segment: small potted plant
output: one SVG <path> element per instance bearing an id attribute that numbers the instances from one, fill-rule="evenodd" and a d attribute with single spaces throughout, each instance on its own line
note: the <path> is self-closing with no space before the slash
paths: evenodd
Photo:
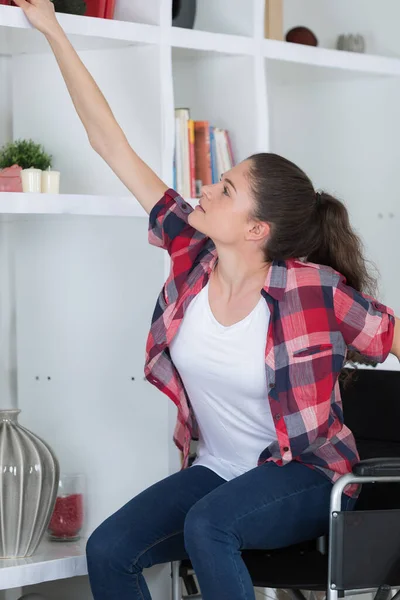
<path id="1" fill-rule="evenodd" d="M 22 187 L 20 174 L 23 169 L 28 169 L 32 167 L 42 170 L 48 169 L 52 164 L 52 157 L 46 153 L 42 145 L 36 143 L 32 140 L 17 140 L 4 145 L 0 150 L 0 191 L 15 192 L 22 192 Z"/>

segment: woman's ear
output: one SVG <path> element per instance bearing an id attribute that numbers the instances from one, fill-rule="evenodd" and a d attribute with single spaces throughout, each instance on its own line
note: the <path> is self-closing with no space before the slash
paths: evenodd
<path id="1" fill-rule="evenodd" d="M 254 221 L 250 221 L 248 226 L 247 231 L 246 239 L 253 241 L 263 241 L 269 235 L 270 231 L 270 226 L 267 222 L 258 221 L 252 220 Z"/>

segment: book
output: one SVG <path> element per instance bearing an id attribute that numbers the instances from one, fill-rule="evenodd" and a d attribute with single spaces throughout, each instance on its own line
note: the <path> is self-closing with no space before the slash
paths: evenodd
<path id="1" fill-rule="evenodd" d="M 217 152 L 215 133 L 215 128 L 212 126 L 209 127 L 210 143 L 210 150 L 211 170 L 212 176 L 211 174 L 213 184 L 217 183 L 219 179 L 218 176 Z"/>
<path id="2" fill-rule="evenodd" d="M 89 16 L 93 17 L 104 18 L 106 9 L 106 0 L 86 0 L 86 9 L 85 16 Z"/>
<path id="3" fill-rule="evenodd" d="M 113 19 L 114 17 L 115 8 L 116 0 L 106 0 L 106 2 L 104 18 L 109 19 Z"/>
<path id="4" fill-rule="evenodd" d="M 201 185 L 208 185 L 212 184 L 211 148 L 210 147 L 210 126 L 208 121 L 194 121 L 195 133 L 195 166 L 196 180 L 201 182 Z M 197 187 L 199 187 L 199 183 L 197 183 Z"/>
<path id="5" fill-rule="evenodd" d="M 194 121 L 190 118 L 188 122 L 189 136 L 189 151 L 190 173 L 190 197 L 195 199 L 196 195 L 196 186 L 195 163 L 195 136 Z"/>
<path id="6" fill-rule="evenodd" d="M 181 194 L 183 193 L 183 182 L 182 169 L 183 165 L 181 156 L 182 152 L 181 135 L 180 128 L 181 130 L 181 123 L 180 119 L 176 115 L 175 120 L 175 188 L 178 193 Z"/>
<path id="7" fill-rule="evenodd" d="M 188 108 L 177 108 L 175 111 L 175 117 L 178 121 L 177 125 L 176 146 L 178 159 L 176 165 L 177 171 L 178 193 L 187 199 L 191 197 L 190 166 L 189 133 L 189 123 L 190 117 Z"/>
<path id="8" fill-rule="evenodd" d="M 227 146 L 230 159 L 231 168 L 232 167 L 236 164 L 235 163 L 232 144 L 230 135 L 228 130 L 224 130 Z"/>
<path id="9" fill-rule="evenodd" d="M 282 41 L 284 40 L 283 9 L 283 0 L 265 0 L 265 21 L 264 34 L 266 38 Z"/>
<path id="10" fill-rule="evenodd" d="M 227 130 L 210 125 L 209 121 L 195 121 L 191 119 L 189 109 L 185 108 L 176 108 L 175 113 L 175 132 L 173 162 L 173 185 L 180 195 L 188 199 L 201 196 L 201 186 L 218 183 L 222 175 L 231 169 L 234 164 L 234 160 L 231 141 Z"/>

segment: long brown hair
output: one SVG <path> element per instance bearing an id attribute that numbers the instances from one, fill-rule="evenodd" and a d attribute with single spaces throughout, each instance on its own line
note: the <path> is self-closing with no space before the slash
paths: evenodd
<path id="1" fill-rule="evenodd" d="M 300 168 L 290 161 L 278 155 L 270 153 L 259 153 L 249 157 L 250 164 L 249 177 L 252 192 L 256 202 L 254 218 L 270 223 L 271 231 L 265 250 L 265 258 L 267 262 L 292 258 L 299 258 L 318 264 L 329 266 L 344 275 L 348 285 L 359 291 L 373 296 L 376 292 L 377 281 L 368 268 L 369 263 L 365 258 L 362 242 L 351 226 L 348 211 L 343 203 L 326 192 L 316 192 L 310 179 Z M 352 362 L 367 364 L 376 364 L 354 351 L 348 351 L 347 359 Z"/>

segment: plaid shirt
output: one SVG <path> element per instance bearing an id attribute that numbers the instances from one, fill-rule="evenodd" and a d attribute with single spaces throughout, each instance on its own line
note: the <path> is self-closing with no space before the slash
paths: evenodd
<path id="1" fill-rule="evenodd" d="M 390 309 L 347 285 L 343 276 L 329 267 L 292 259 L 272 262 L 262 293 L 271 314 L 265 350 L 265 363 L 268 386 L 268 400 L 275 425 L 277 439 L 259 455 L 258 465 L 271 460 L 280 466 L 296 460 L 322 472 L 333 482 L 340 476 L 351 471 L 352 465 L 359 460 L 353 435 L 344 424 L 338 377 L 346 361 L 347 348 L 354 349 L 377 362 L 383 362 L 390 351 L 394 334 L 394 316 Z M 196 420 L 182 381 L 170 357 L 169 346 L 181 323 L 188 305 L 206 284 L 217 259 L 216 249 L 212 240 L 190 226 L 187 215 L 194 209 L 170 188 L 150 213 L 149 243 L 167 250 L 172 258 L 170 274 L 158 298 L 147 343 L 145 373 L 147 379 L 173 400 L 178 409 L 174 440 L 178 448 L 183 451 L 183 469 L 188 465 L 191 440 L 198 437 Z"/>

